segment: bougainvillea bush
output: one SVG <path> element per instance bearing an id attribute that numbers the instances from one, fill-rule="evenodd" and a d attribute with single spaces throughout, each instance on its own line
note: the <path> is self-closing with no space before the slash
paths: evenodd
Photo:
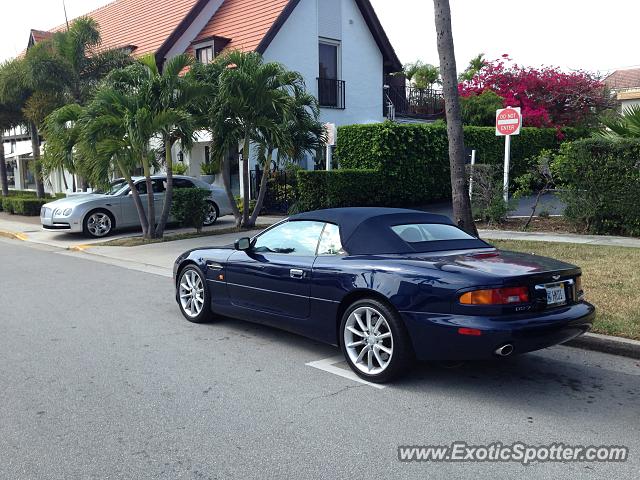
<path id="1" fill-rule="evenodd" d="M 506 55 L 499 59 L 485 63 L 484 67 L 469 80 L 459 83 L 459 92 L 462 97 L 479 95 L 488 90 L 495 93 L 504 99 L 504 106 L 521 107 L 524 119 L 524 125 L 535 127 L 556 127 L 577 126 L 582 127 L 596 125 L 600 114 L 604 111 L 613 108 L 613 99 L 603 82 L 594 74 L 584 71 L 563 72 L 560 68 L 544 66 L 539 68 L 519 66 Z"/>

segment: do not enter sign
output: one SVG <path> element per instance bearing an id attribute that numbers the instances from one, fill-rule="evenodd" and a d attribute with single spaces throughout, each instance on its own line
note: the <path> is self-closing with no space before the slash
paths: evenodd
<path id="1" fill-rule="evenodd" d="M 496 119 L 496 135 L 499 136 L 519 135 L 522 124 L 521 109 L 518 107 L 509 107 L 507 108 L 497 110 Z"/>

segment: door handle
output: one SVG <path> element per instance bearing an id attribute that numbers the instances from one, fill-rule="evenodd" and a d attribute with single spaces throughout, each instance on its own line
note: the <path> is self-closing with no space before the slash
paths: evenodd
<path id="1" fill-rule="evenodd" d="M 300 269 L 291 269 L 290 272 L 290 277 L 293 278 L 298 279 L 302 279 L 304 276 L 304 271 Z"/>

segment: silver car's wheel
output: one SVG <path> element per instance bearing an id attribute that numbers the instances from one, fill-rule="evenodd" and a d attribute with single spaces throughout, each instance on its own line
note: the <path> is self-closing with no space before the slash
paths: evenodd
<path id="1" fill-rule="evenodd" d="M 198 271 L 194 269 L 189 269 L 185 271 L 180 280 L 178 296 L 181 308 L 185 316 L 190 319 L 195 319 L 199 317 L 203 310 L 205 303 L 205 286 L 202 278 Z"/>
<path id="2" fill-rule="evenodd" d="M 344 346 L 351 362 L 359 371 L 367 375 L 378 375 L 385 371 L 393 359 L 394 349 L 393 333 L 387 320 L 381 312 L 369 306 L 364 306 L 354 309 L 346 320 L 344 331 Z"/>
<path id="3" fill-rule="evenodd" d="M 216 223 L 216 222 L 218 218 L 218 210 L 215 204 L 211 202 L 208 202 L 208 209 L 203 222 L 204 226 L 210 226 Z"/>
<path id="4" fill-rule="evenodd" d="M 108 213 L 101 211 L 97 211 L 89 215 L 85 220 L 85 231 L 93 237 L 100 238 L 106 236 L 112 231 L 113 225 L 111 217 Z"/>

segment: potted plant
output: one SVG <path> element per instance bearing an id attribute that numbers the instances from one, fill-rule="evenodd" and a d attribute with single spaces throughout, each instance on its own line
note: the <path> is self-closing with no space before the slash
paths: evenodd
<path id="1" fill-rule="evenodd" d="M 216 176 L 220 173 L 220 167 L 219 162 L 213 161 L 209 161 L 201 165 L 201 176 L 202 180 L 209 184 L 213 184 Z"/>

